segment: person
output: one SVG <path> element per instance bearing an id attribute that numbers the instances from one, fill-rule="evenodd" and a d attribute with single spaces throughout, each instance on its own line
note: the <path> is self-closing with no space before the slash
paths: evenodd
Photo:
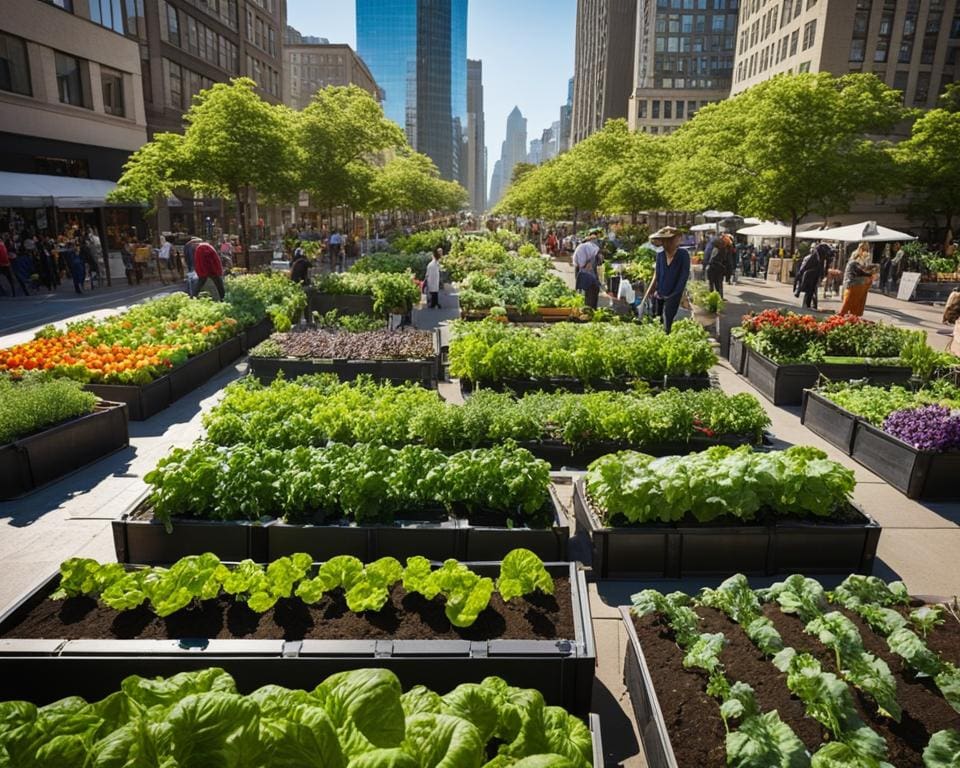
<path id="1" fill-rule="evenodd" d="M 196 297 L 198 288 L 196 286 L 198 278 L 195 268 L 195 254 L 196 248 L 203 242 L 200 237 L 195 236 L 190 238 L 183 248 L 183 253 L 186 264 L 186 277 L 188 293 L 189 297 Z"/>
<path id="2" fill-rule="evenodd" d="M 233 260 L 234 247 L 232 243 L 226 235 L 222 235 L 221 238 L 220 250 L 221 262 L 225 264 L 232 264 Z"/>
<path id="3" fill-rule="evenodd" d="M 548 233 L 546 240 L 546 244 L 547 252 L 553 257 L 557 257 L 559 250 L 559 242 L 557 236 L 551 228 Z"/>
<path id="4" fill-rule="evenodd" d="M 890 280 L 890 276 L 893 269 L 893 258 L 889 250 L 885 250 L 882 257 L 879 273 L 879 279 L 881 292 L 885 295 L 887 294 L 887 287 Z"/>
<path id="5" fill-rule="evenodd" d="M 426 267 L 425 282 L 425 290 L 428 295 L 428 308 L 441 308 L 439 302 L 440 280 L 440 260 L 443 254 L 442 247 L 438 246 L 433 253 L 433 257 Z"/>
<path id="6" fill-rule="evenodd" d="M 294 251 L 293 260 L 291 264 L 290 278 L 294 282 L 306 286 L 309 282 L 309 275 L 310 263 L 301 244 L 299 242 Z"/>
<path id="7" fill-rule="evenodd" d="M 821 243 L 811 249 L 802 262 L 798 270 L 798 286 L 803 295 L 802 308 L 818 308 L 817 295 L 817 290 L 824 268 L 824 262 L 822 254 L 822 248 L 829 248 L 825 244 Z"/>
<path id="8" fill-rule="evenodd" d="M 870 264 L 871 250 L 869 243 L 861 242 L 860 246 L 850 257 L 844 270 L 843 283 L 843 301 L 837 314 L 850 314 L 862 316 L 864 311 L 867 297 L 873 278 L 873 268 Z"/>
<path id="9" fill-rule="evenodd" d="M 679 230 L 667 225 L 651 235 L 650 239 L 658 248 L 655 260 L 653 277 L 644 297 L 645 301 L 651 294 L 657 301 L 656 312 L 662 319 L 665 332 L 669 334 L 685 292 L 690 270 L 690 257 L 686 249 L 679 247 L 681 236 Z"/>
<path id="10" fill-rule="evenodd" d="M 95 281 L 98 285 L 100 281 L 100 270 L 88 235 L 82 240 L 79 252 L 84 264 L 90 279 L 90 290 L 95 289 Z"/>
<path id="11" fill-rule="evenodd" d="M 735 285 L 737 281 L 736 276 L 738 262 L 737 255 L 737 251 L 732 238 L 729 234 L 723 234 L 724 249 L 724 253 L 726 260 L 726 269 L 725 282 L 730 284 L 732 280 Z"/>
<path id="12" fill-rule="evenodd" d="M 891 285 L 891 289 L 896 286 L 900 279 L 904 270 L 905 265 L 906 253 L 901 243 L 896 242 L 891 246 L 891 251 L 894 255 L 891 261 L 891 268 L 889 277 Z"/>
<path id="13" fill-rule="evenodd" d="M 199 294 L 208 279 L 214 284 L 218 291 L 218 295 L 215 300 L 222 301 L 225 294 L 225 287 L 223 281 L 223 267 L 219 255 L 214 247 L 208 243 L 201 241 L 196 247 L 194 254 L 194 266 L 198 279 L 195 294 Z"/>
<path id="14" fill-rule="evenodd" d="M 165 236 L 161 235 L 160 238 L 160 247 L 158 253 L 158 259 L 160 266 L 160 277 L 163 282 L 163 269 L 165 268 L 172 273 L 173 271 L 171 264 L 172 245 Z"/>
<path id="15" fill-rule="evenodd" d="M 750 276 L 755 279 L 758 276 L 757 265 L 757 252 L 755 247 L 752 243 L 748 249 L 748 255 L 750 266 Z"/>
<path id="16" fill-rule="evenodd" d="M 758 255 L 758 268 L 763 274 L 764 279 L 766 280 L 768 275 L 768 267 L 771 250 L 770 244 L 765 243 L 762 247 Z"/>
<path id="17" fill-rule="evenodd" d="M 338 271 L 338 264 L 342 243 L 342 237 L 338 229 L 335 229 L 328 242 L 328 248 L 331 265 L 331 272 L 335 272 Z"/>
<path id="18" fill-rule="evenodd" d="M 0 240 L 0 274 L 5 276 L 10 286 L 11 292 L 11 296 L 16 296 L 14 280 L 14 274 L 11 265 L 11 260 L 10 253 L 7 246 L 10 242 L 8 239 L 6 242 Z M 16 279 L 23 291 L 24 295 L 29 295 L 27 288 L 20 276 L 16 274 Z"/>
<path id="19" fill-rule="evenodd" d="M 61 254 L 67 263 L 77 295 L 83 293 L 82 287 L 84 283 L 86 275 L 86 265 L 82 255 L 73 238 L 68 238 L 65 242 L 61 250 Z"/>
<path id="20" fill-rule="evenodd" d="M 598 228 L 594 228 L 588 231 L 587 236 L 574 252 L 573 258 L 576 282 L 576 290 L 584 292 L 586 306 L 593 309 L 597 309 L 598 303 L 600 286 L 598 272 L 598 267 L 601 262 L 600 249 L 597 239 L 602 231 Z"/>
<path id="21" fill-rule="evenodd" d="M 704 257 L 704 269 L 711 291 L 716 291 L 722 298 L 724 277 L 727 267 L 725 252 L 725 242 L 722 236 L 716 235 L 710 239 L 707 245 Z"/>

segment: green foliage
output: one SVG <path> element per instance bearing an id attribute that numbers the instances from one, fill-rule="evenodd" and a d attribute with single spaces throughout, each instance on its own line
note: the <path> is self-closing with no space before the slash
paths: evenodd
<path id="1" fill-rule="evenodd" d="M 420 291 L 411 272 L 394 273 L 390 272 L 348 272 L 346 273 L 329 273 L 318 278 L 314 283 L 317 292 L 326 294 L 343 295 L 367 295 L 373 298 L 373 308 L 375 313 L 385 315 L 390 312 L 406 313 L 420 301 Z"/>
<path id="2" fill-rule="evenodd" d="M 529 550 L 520 548 L 512 551 L 506 555 L 501 563 L 500 575 L 496 583 L 497 590 L 506 601 L 528 594 L 538 590 L 549 595 L 554 594 L 554 582 L 539 557 Z"/>
<path id="3" fill-rule="evenodd" d="M 704 283 L 697 281 L 691 281 L 688 285 L 692 303 L 707 312 L 714 314 L 721 313 L 726 303 L 717 291 L 708 291 Z"/>
<path id="4" fill-rule="evenodd" d="M 627 451 L 601 457 L 590 465 L 586 477 L 587 492 L 607 524 L 680 521 L 689 514 L 702 523 L 725 517 L 750 522 L 765 510 L 779 516 L 832 516 L 846 509 L 855 483 L 853 473 L 815 448 L 795 446 L 784 451 L 759 453 L 746 446 L 735 449 L 716 445 L 696 455 L 658 457 Z"/>
<path id="5" fill-rule="evenodd" d="M 0 374 L 0 446 L 66 421 L 93 412 L 98 399 L 96 395 L 85 390 L 80 382 L 64 379 L 55 379 L 40 375 L 29 375 L 17 382 L 7 375 Z"/>
<path id="6" fill-rule="evenodd" d="M 641 379 L 658 380 L 665 376 L 702 375 L 717 361 L 703 328 L 690 321 L 679 321 L 668 336 L 659 324 L 594 323 L 582 325 L 558 323 L 546 328 L 533 329 L 486 320 L 481 322 L 455 324 L 450 346 L 450 374 L 477 383 L 496 382 L 511 378 L 532 380 L 571 377 L 588 385 L 602 380 L 623 379 Z"/>
<path id="7" fill-rule="evenodd" d="M 377 253 L 363 256 L 350 267 L 350 272 L 359 273 L 395 273 L 399 274 L 410 272 L 421 281 L 425 279 L 426 266 L 431 260 L 431 249 L 425 252 Z"/>
<path id="8" fill-rule="evenodd" d="M 449 249 L 449 244 L 461 234 L 459 229 L 453 228 L 440 230 L 427 230 L 398 237 L 392 241 L 392 246 L 404 254 L 427 254 L 427 260 L 437 247 L 444 247 L 445 251 Z"/>
<path id="9" fill-rule="evenodd" d="M 960 172 L 960 113 L 954 109 L 933 109 L 925 112 L 913 122 L 910 137 L 898 143 L 892 151 L 898 169 L 909 188 L 911 211 L 928 219 L 932 216 L 941 217 L 945 227 L 950 228 L 956 215 L 960 210 L 960 191 L 956 182 Z M 954 89 L 951 103 L 955 105 L 957 97 Z"/>
<path id="10" fill-rule="evenodd" d="M 932 735 L 928 744 L 923 753 L 924 768 L 956 768 L 960 763 L 960 730 L 949 729 L 940 731 Z"/>
<path id="11" fill-rule="evenodd" d="M 0 702 L 0 760 L 9 765 L 104 766 L 251 766 L 348 768 L 479 768 L 495 750 L 501 754 L 491 764 L 529 768 L 590 768 L 592 743 L 587 726 L 562 709 L 546 706 L 539 691 L 509 687 L 500 677 L 462 685 L 442 697 L 419 686 L 404 695 L 395 674 L 385 669 L 358 669 L 331 675 L 310 692 L 266 685 L 247 696 L 239 695 L 232 676 L 215 667 L 152 680 L 135 676 L 124 679 L 121 690 L 96 703 L 73 697 L 40 708 L 26 702 Z M 431 711 L 404 712 L 403 705 L 414 692 L 431 705 Z"/>
<path id="12" fill-rule="evenodd" d="M 945 380 L 932 382 L 918 390 L 910 390 L 899 386 L 883 387 L 852 383 L 842 383 L 832 384 L 819 391 L 821 395 L 842 408 L 879 427 L 891 413 L 905 409 L 915 408 L 931 404 L 941 404 L 951 409 L 960 408 L 960 389 Z"/>
<path id="13" fill-rule="evenodd" d="M 466 190 L 457 183 L 441 179 L 438 171 L 432 160 L 425 155 L 407 149 L 388 161 L 372 183 L 372 203 L 369 210 L 398 210 L 412 212 L 422 212 L 430 210 L 451 211 L 461 209 L 468 197 Z"/>
<path id="14" fill-rule="evenodd" d="M 176 448 L 145 477 L 152 490 L 150 501 L 155 518 L 169 527 L 174 517 L 197 517 L 230 520 L 280 516 L 292 521 L 347 517 L 361 524 L 391 522 L 397 512 L 423 512 L 439 504 L 451 510 L 484 511 L 512 516 L 538 526 L 549 524 L 546 508 L 550 466 L 524 450 L 508 445 L 456 453 L 448 457 L 437 450 L 411 445 L 398 450 L 382 446 L 333 444 L 326 448 L 296 447 L 286 451 L 242 444 L 227 448 L 200 441 L 189 449 Z"/>
<path id="15" fill-rule="evenodd" d="M 307 306 L 306 294 L 300 285 L 279 274 L 259 274 L 230 277 L 225 280 L 225 302 L 231 306 L 231 315 L 237 320 L 241 327 L 250 327 L 266 317 L 282 317 L 288 327 Z"/>

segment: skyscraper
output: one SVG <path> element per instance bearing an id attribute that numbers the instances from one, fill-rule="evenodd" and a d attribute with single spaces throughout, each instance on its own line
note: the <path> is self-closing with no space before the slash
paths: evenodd
<path id="1" fill-rule="evenodd" d="M 465 187 L 470 195 L 471 209 L 476 212 L 483 212 L 486 207 L 486 166 L 485 133 L 483 103 L 482 62 L 478 60 L 467 60 L 467 112 L 466 135 L 466 168 Z"/>
<path id="2" fill-rule="evenodd" d="M 559 131 L 557 145 L 557 155 L 571 148 L 572 113 L 573 104 L 574 78 L 571 77 L 568 82 L 568 89 L 567 100 L 565 104 L 561 106 L 560 110 Z"/>
<path id="3" fill-rule="evenodd" d="M 499 201 L 502 191 L 502 160 L 497 159 L 494 164 L 491 176 L 490 188 L 488 205 L 491 209 Z"/>
<path id="4" fill-rule="evenodd" d="M 494 205 L 510 185 L 514 168 L 517 163 L 527 161 L 527 135 L 526 120 L 516 105 L 508 116 L 506 126 L 506 136 L 501 147 L 501 157 L 494 166 L 494 178 L 491 183 L 491 190 L 489 202 L 490 206 Z"/>
<path id="5" fill-rule="evenodd" d="M 607 120 L 626 117 L 632 82 L 631 69 L 634 59 L 637 0 L 577 0 L 574 84 L 571 145 L 575 144 L 602 128 Z M 641 4 L 648 3 L 654 5 L 653 0 L 639 0 Z"/>
<path id="6" fill-rule="evenodd" d="M 542 162 L 543 156 L 543 141 L 540 139 L 531 139 L 529 145 L 529 150 L 527 155 L 526 162 L 536 165 L 538 165 Z"/>
<path id="7" fill-rule="evenodd" d="M 631 129 L 659 133 L 668 133 L 695 115 L 698 109 L 709 103 L 726 99 L 730 91 L 737 26 L 737 0 L 722 0 L 677 12 L 663 8 L 652 0 L 638 0 L 633 92 L 630 97 L 628 122 Z M 798 7 L 804 0 L 797 0 Z"/>
<path id="8" fill-rule="evenodd" d="M 467 0 L 356 0 L 357 49 L 384 93 L 383 107 L 386 115 L 404 128 L 409 142 L 418 151 L 428 155 L 436 164 L 444 179 L 461 180 L 460 158 L 467 115 L 466 32 Z"/>

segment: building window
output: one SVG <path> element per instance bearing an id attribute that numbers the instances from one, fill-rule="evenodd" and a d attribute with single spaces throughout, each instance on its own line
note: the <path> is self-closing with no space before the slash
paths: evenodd
<path id="1" fill-rule="evenodd" d="M 164 63 L 167 69 L 167 73 L 166 102 L 168 106 L 177 110 L 182 110 L 183 106 L 183 79 L 182 68 L 177 64 L 165 59 Z"/>
<path id="2" fill-rule="evenodd" d="M 664 100 L 663 105 L 663 119 L 672 119 L 672 101 L 668 100 Z"/>
<path id="3" fill-rule="evenodd" d="M 638 119 L 645 119 L 647 116 L 647 99 L 640 99 L 638 105 Z"/>
<path id="4" fill-rule="evenodd" d="M 925 106 L 927 99 L 930 85 L 931 73 L 924 71 L 920 71 L 917 76 L 916 88 L 913 102 L 915 106 Z"/>
<path id="5" fill-rule="evenodd" d="M 804 30 L 802 50 L 806 50 L 814 45 L 816 34 L 816 28 L 817 24 L 816 20 L 814 20 L 805 24 Z"/>
<path id="6" fill-rule="evenodd" d="M 799 73 L 805 73 L 810 71 L 810 67 L 811 65 L 809 61 L 808 62 L 804 62 L 799 65 L 798 70 Z"/>
<path id="7" fill-rule="evenodd" d="M 795 30 L 791 35 L 790 42 L 790 50 L 789 52 L 791 56 L 797 53 L 799 34 L 799 30 Z"/>
<path id="8" fill-rule="evenodd" d="M 660 100 L 652 100 L 651 104 L 652 108 L 652 119 L 660 119 Z"/>
<path id="9" fill-rule="evenodd" d="M 124 34 L 125 28 L 121 4 L 121 0 L 89 0 L 90 18 L 93 22 L 108 29 L 110 29 L 120 34 Z"/>
<path id="10" fill-rule="evenodd" d="M 900 70 L 895 72 L 893 86 L 894 89 L 900 91 L 903 99 L 905 100 L 906 91 L 909 77 L 909 72 Z"/>
<path id="11" fill-rule="evenodd" d="M 161 2 L 161 9 L 162 13 L 165 17 L 165 23 L 161 20 L 161 38 L 167 42 L 177 47 L 181 46 L 179 29 L 178 14 L 177 9 L 173 6 L 165 2 Z"/>
<path id="12" fill-rule="evenodd" d="M 849 62 L 864 62 L 865 40 L 861 39 L 852 39 L 849 57 Z"/>
<path id="13" fill-rule="evenodd" d="M 145 20 L 143 0 L 126 0 L 125 15 L 126 35 L 142 39 L 146 38 Z"/>
<path id="14" fill-rule="evenodd" d="M 84 107 L 88 106 L 84 97 L 81 73 L 81 64 L 79 59 L 55 51 L 56 73 L 59 97 L 61 103 Z"/>
<path id="15" fill-rule="evenodd" d="M 26 45 L 23 40 L 0 32 L 0 90 L 31 96 L 32 92 Z"/>
<path id="16" fill-rule="evenodd" d="M 101 69 L 101 80 L 103 96 L 104 110 L 107 114 L 118 116 L 125 116 L 123 85 L 123 75 L 106 69 Z"/>
<path id="17" fill-rule="evenodd" d="M 679 99 L 676 103 L 676 119 L 684 119 L 684 114 L 685 102 Z"/>
<path id="18" fill-rule="evenodd" d="M 89 178 L 89 170 L 88 161 L 84 159 L 76 159 L 40 156 L 34 156 L 34 162 L 35 172 L 47 175 L 66 176 L 78 178 Z"/>
<path id="19" fill-rule="evenodd" d="M 72 0 L 44 0 L 49 4 L 67 11 L 73 13 L 73 4 Z"/>
<path id="20" fill-rule="evenodd" d="M 697 111 L 697 102 L 693 100 L 687 100 L 687 111 L 688 119 L 692 119 L 696 115 Z"/>
<path id="21" fill-rule="evenodd" d="M 881 38 L 877 40 L 877 46 L 874 53 L 874 62 L 881 63 L 885 63 L 888 57 L 889 39 Z"/>
<path id="22" fill-rule="evenodd" d="M 898 63 L 909 63 L 912 56 L 912 50 L 913 44 L 912 40 L 904 40 L 901 44 L 898 59 Z"/>

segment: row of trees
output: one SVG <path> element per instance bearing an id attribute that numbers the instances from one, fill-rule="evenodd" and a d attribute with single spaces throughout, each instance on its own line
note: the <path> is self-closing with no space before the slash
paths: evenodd
<path id="1" fill-rule="evenodd" d="M 953 84 L 941 100 L 941 108 L 922 113 L 904 108 L 901 93 L 888 87 L 873 74 L 805 74 L 777 76 L 736 96 L 703 108 L 673 134 L 661 136 L 630 132 L 624 120 L 613 121 L 567 152 L 538 167 L 521 167 L 497 208 L 497 212 L 541 218 L 577 218 L 590 213 L 635 214 L 644 210 L 680 210 L 727 209 L 763 218 L 790 222 L 794 230 L 803 217 L 815 214 L 825 219 L 848 210 L 856 196 L 908 194 L 911 215 L 928 225 L 950 229 L 960 208 L 960 85 Z M 898 130 L 905 130 L 909 119 L 914 119 L 910 136 L 896 143 L 888 139 Z"/>
<path id="2" fill-rule="evenodd" d="M 146 202 L 152 205 L 181 189 L 236 200 L 245 242 L 247 205 L 254 195 L 271 203 L 294 203 L 302 190 L 308 192 L 315 207 L 331 210 L 342 207 L 365 214 L 394 210 L 415 213 L 431 210 L 456 211 L 466 203 L 468 194 L 458 183 L 442 180 L 432 160 L 410 149 L 403 130 L 385 117 L 380 106 L 367 92 L 355 86 L 324 88 L 302 112 L 265 102 L 256 92 L 254 80 L 239 77 L 228 84 L 217 84 L 197 95 L 184 117 L 185 133 L 159 133 L 130 157 L 111 199 L 117 202 Z"/>

